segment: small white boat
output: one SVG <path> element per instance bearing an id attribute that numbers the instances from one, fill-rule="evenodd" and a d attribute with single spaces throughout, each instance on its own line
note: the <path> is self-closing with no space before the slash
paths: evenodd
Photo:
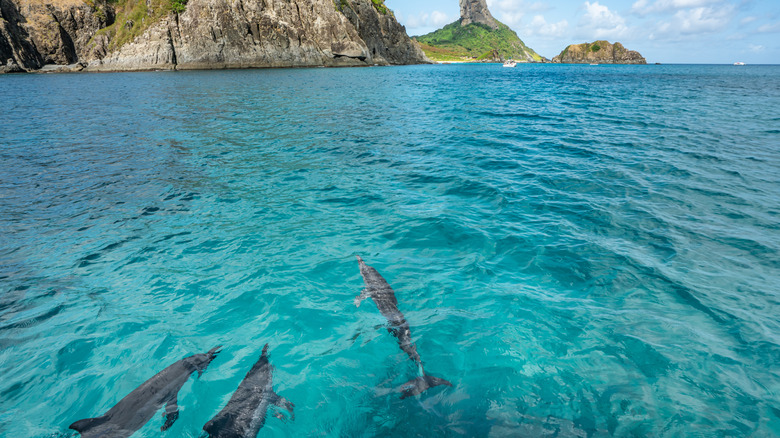
<path id="1" fill-rule="evenodd" d="M 737 66 L 742 66 L 747 65 L 743 62 L 735 62 L 734 65 Z"/>
<path id="2" fill-rule="evenodd" d="M 508 60 L 503 63 L 503 67 L 510 68 L 515 68 L 517 63 L 513 60 L 509 59 L 511 60 Z"/>

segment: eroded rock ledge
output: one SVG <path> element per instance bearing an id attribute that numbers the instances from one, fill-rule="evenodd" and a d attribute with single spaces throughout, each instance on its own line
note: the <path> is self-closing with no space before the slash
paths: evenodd
<path id="1" fill-rule="evenodd" d="M 120 0 L 113 2 L 102 0 L 0 0 L 0 72 L 29 71 L 68 71 L 77 70 L 100 71 L 119 71 L 165 69 L 209 69 L 263 67 L 350 66 L 426 63 L 428 59 L 387 8 L 370 0 L 282 0 L 190 0 L 184 5 L 183 0 Z"/>

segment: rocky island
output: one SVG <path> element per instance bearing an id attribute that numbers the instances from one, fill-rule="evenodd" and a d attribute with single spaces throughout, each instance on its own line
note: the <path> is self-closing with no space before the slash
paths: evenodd
<path id="1" fill-rule="evenodd" d="M 51 70 L 123 71 L 165 69 L 209 69 L 263 67 L 352 66 L 426 63 L 428 59 L 381 0 L 294 0 L 0 0 L 0 72 Z"/>
<path id="2" fill-rule="evenodd" d="M 529 62 L 542 62 L 546 60 L 530 48 L 507 26 L 494 18 L 487 7 L 486 0 L 460 0 L 460 19 L 434 32 L 421 36 L 415 37 L 429 58 L 436 61 L 445 62 L 449 61 L 470 62 L 498 62 L 507 59 Z"/>
<path id="3" fill-rule="evenodd" d="M 607 41 L 601 40 L 591 43 L 587 43 L 571 45 L 567 47 L 557 56 L 551 60 L 555 63 L 585 63 L 614 64 L 647 64 L 646 60 L 640 53 L 626 49 L 621 43 L 617 42 L 612 44 Z"/>

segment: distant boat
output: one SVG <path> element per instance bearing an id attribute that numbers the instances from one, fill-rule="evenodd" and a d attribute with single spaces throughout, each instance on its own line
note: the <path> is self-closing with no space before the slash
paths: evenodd
<path id="1" fill-rule="evenodd" d="M 747 65 L 743 62 L 735 62 L 734 65 L 737 66 L 742 66 Z"/>
<path id="2" fill-rule="evenodd" d="M 589 65 L 593 66 L 597 66 L 600 64 L 596 63 L 592 63 Z"/>
<path id="3" fill-rule="evenodd" d="M 511 60 L 508 60 L 503 63 L 503 67 L 510 68 L 515 68 L 517 63 L 513 60 L 509 59 Z"/>

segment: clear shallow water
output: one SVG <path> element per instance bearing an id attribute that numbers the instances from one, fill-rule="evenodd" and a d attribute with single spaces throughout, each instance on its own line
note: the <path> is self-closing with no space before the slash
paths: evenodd
<path id="1" fill-rule="evenodd" d="M 296 421 L 282 422 L 270 416 L 259 436 L 776 436 L 780 434 L 780 73 L 779 67 L 653 66 L 522 66 L 512 69 L 472 66 L 16 76 L 0 76 L 3 111 L 0 115 L 0 437 L 39 437 L 63 434 L 74 420 L 100 415 L 153 374 L 181 358 L 223 344 L 226 348 L 199 380 L 193 377 L 179 393 L 180 417 L 165 437 L 197 437 L 203 425 L 225 404 L 267 341 L 270 345 L 276 391 L 296 404 Z M 363 288 L 354 254 L 361 254 L 395 289 L 428 372 L 456 384 L 406 401 L 384 391 L 415 376 L 414 367 L 383 327 L 384 319 L 369 300 L 357 310 L 351 301 Z M 134 436 L 160 437 L 158 415 Z"/>

